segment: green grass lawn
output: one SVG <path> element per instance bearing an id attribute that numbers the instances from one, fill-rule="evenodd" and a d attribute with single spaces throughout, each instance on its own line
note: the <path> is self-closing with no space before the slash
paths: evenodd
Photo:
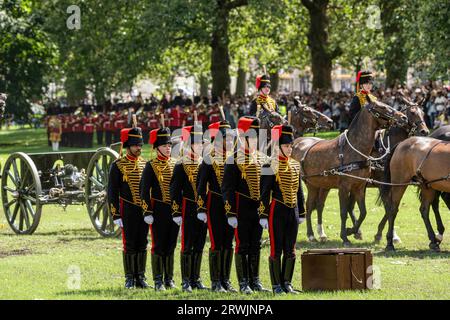
<path id="1" fill-rule="evenodd" d="M 273 299 L 272 294 L 257 294 L 250 296 L 235 294 L 213 294 L 209 292 L 185 294 L 178 290 L 156 293 L 152 290 L 135 290 L 127 291 L 123 289 L 122 244 L 120 239 L 103 239 L 95 232 L 84 206 L 69 206 L 66 211 L 56 206 L 44 206 L 40 225 L 32 236 L 17 236 L 11 230 L 0 207 L 0 299 L 240 299 Z M 297 296 L 284 296 L 280 299 L 450 299 L 450 247 L 446 238 L 441 245 L 441 253 L 429 252 L 426 231 L 418 210 L 419 203 L 412 187 L 403 198 L 396 226 L 403 243 L 398 245 L 395 253 L 384 253 L 385 239 L 379 244 L 372 243 L 376 227 L 383 214 L 383 209 L 375 205 L 376 191 L 369 189 L 367 198 L 368 216 L 362 227 L 364 240 L 353 240 L 353 246 L 369 248 L 373 251 L 375 264 L 380 272 L 381 280 L 380 289 L 367 291 L 303 293 Z M 301 290 L 301 272 L 300 255 L 305 250 L 313 248 L 331 248 L 340 247 L 339 229 L 340 223 L 337 190 L 331 190 L 324 212 L 324 226 L 329 239 L 326 243 L 306 243 L 306 226 L 302 224 L 299 230 L 297 248 L 298 261 L 294 277 L 294 286 Z M 51 148 L 47 147 L 45 130 L 22 129 L 24 130 L 0 131 L 0 161 L 3 165 L 10 153 L 18 151 L 31 152 L 50 152 Z M 261 262 L 261 275 L 264 286 L 270 287 L 267 258 L 269 254 L 268 241 L 264 241 Z M 206 284 L 210 284 L 208 266 L 207 243 L 204 252 L 202 276 Z M 178 287 L 180 283 L 179 258 L 179 248 L 177 248 L 175 277 Z M 441 213 L 445 224 L 450 222 L 449 210 L 443 206 Z M 232 281 L 236 288 L 237 282 L 233 265 Z M 145 157 L 149 157 L 149 147 L 145 146 Z M 263 236 L 264 240 L 269 239 L 266 230 Z M 79 282 L 74 275 L 79 272 Z M 151 279 L 151 272 L 146 273 Z"/>

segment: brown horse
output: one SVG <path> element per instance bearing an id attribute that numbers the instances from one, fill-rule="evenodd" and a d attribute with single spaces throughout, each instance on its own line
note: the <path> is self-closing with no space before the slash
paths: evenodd
<path id="1" fill-rule="evenodd" d="M 331 130 L 333 127 L 333 120 L 327 116 L 320 112 L 309 107 L 303 105 L 299 103 L 298 105 L 293 105 L 290 110 L 291 114 L 291 124 L 295 129 L 295 137 L 301 137 L 306 132 L 311 129 L 317 131 L 322 129 L 327 130 Z"/>
<path id="2" fill-rule="evenodd" d="M 386 154 L 390 150 L 390 146 L 394 146 L 396 145 L 410 136 L 415 134 L 423 136 L 429 134 L 429 131 L 424 120 L 424 113 L 422 109 L 415 104 L 408 101 L 404 101 L 406 105 L 399 111 L 406 113 L 408 120 L 408 125 L 404 127 L 395 126 L 388 129 L 382 135 L 382 131 L 378 131 L 376 135 L 378 143 L 375 143 L 376 147 L 372 150 L 371 157 L 375 159 L 379 158 Z M 318 218 L 317 233 L 318 231 L 320 241 L 327 241 L 327 236 L 323 228 L 322 219 L 323 210 L 329 191 L 330 190 L 320 189 L 317 201 L 312 210 L 317 209 Z M 371 179 L 379 181 L 384 181 L 384 167 L 377 161 L 371 163 Z M 353 210 L 355 205 L 355 200 L 351 194 L 349 214 L 354 227 L 356 224 L 357 220 Z M 357 230 L 352 230 L 356 239 L 362 240 L 362 233 L 361 228 Z M 367 184 L 367 187 L 379 187 L 379 185 L 371 184 Z M 311 237 L 310 241 L 315 241 L 315 237 Z M 394 233 L 394 242 L 397 236 Z"/>
<path id="3" fill-rule="evenodd" d="M 353 230 L 358 230 L 366 215 L 365 198 L 365 181 L 339 175 L 343 173 L 349 173 L 362 179 L 370 178 L 369 155 L 373 147 L 376 130 L 382 127 L 389 127 L 395 124 L 407 125 L 407 117 L 402 113 L 381 102 L 374 101 L 363 107 L 351 124 L 347 132 L 332 140 L 323 140 L 315 138 L 299 138 L 294 141 L 293 158 L 301 162 L 302 168 L 302 175 L 308 189 L 308 193 L 306 206 L 307 210 L 307 234 L 309 239 L 314 238 L 311 222 L 311 213 L 322 189 L 327 190 L 338 187 L 341 216 L 341 231 L 340 236 L 346 246 L 350 243 L 346 234 L 352 230 L 347 230 L 346 225 L 347 214 L 349 207 L 350 194 L 353 194 L 358 204 L 360 211 L 360 216 Z"/>
<path id="4" fill-rule="evenodd" d="M 395 219 L 397 215 L 400 202 L 409 183 L 414 182 L 419 183 L 419 194 L 421 202 L 420 211 L 425 224 L 430 242 L 429 247 L 433 250 L 439 251 L 439 241 L 436 237 L 430 222 L 429 216 L 430 206 L 433 202 L 436 195 L 436 191 L 445 192 L 450 192 L 450 142 L 427 137 L 411 137 L 400 143 L 393 153 L 392 157 L 387 159 L 385 172 L 386 176 L 386 180 L 393 184 L 406 184 L 391 186 L 388 185 L 382 186 L 380 195 L 384 205 L 388 219 L 389 227 L 387 235 L 387 243 L 386 250 L 391 251 L 395 250 L 393 242 L 393 234 Z"/>

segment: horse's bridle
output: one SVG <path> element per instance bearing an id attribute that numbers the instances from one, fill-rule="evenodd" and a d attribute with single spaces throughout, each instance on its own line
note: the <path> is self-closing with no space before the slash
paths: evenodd
<path id="1" fill-rule="evenodd" d="M 416 134 L 417 128 L 423 124 L 424 124 L 424 120 L 417 120 L 416 122 L 410 123 L 409 118 L 408 119 L 408 127 L 409 125 L 408 133 L 408 137 L 414 136 Z M 401 108 L 400 112 L 404 112 L 414 107 L 419 108 L 419 106 L 415 105 L 410 105 Z"/>
<path id="2" fill-rule="evenodd" d="M 314 129 L 318 129 L 319 128 L 318 123 L 318 119 L 319 119 L 318 115 L 314 112 L 316 110 L 312 110 L 314 117 L 315 118 L 311 118 L 304 116 L 302 120 L 301 121 L 305 124 L 307 124 L 308 120 L 310 120 L 314 126 Z M 297 106 L 295 106 L 295 109 L 294 114 L 298 116 L 301 111 L 301 109 Z M 303 108 L 305 108 L 304 106 Z"/>
<path id="3" fill-rule="evenodd" d="M 394 108 L 388 106 L 389 108 L 389 112 L 388 114 L 382 113 L 375 108 L 374 104 L 370 103 L 364 107 L 376 118 L 378 118 L 387 122 L 387 124 L 386 122 L 387 127 L 391 127 L 396 124 L 394 123 L 396 122 L 395 113 L 396 112 Z"/>

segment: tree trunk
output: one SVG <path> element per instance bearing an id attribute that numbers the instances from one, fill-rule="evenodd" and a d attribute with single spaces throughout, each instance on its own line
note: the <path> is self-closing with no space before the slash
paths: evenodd
<path id="1" fill-rule="evenodd" d="M 241 67 L 241 63 L 239 63 L 238 73 L 237 77 L 236 88 L 236 96 L 245 96 L 246 92 L 246 71 Z"/>
<path id="2" fill-rule="evenodd" d="M 200 96 L 204 96 L 207 97 L 208 95 L 208 77 L 203 74 L 201 74 L 200 77 Z"/>
<path id="3" fill-rule="evenodd" d="M 405 41 L 403 33 L 403 26 L 401 17 L 399 17 L 399 9 L 402 5 L 402 1 L 380 0 L 381 10 L 381 21 L 384 39 L 385 41 L 385 58 L 384 56 L 386 72 L 386 86 L 391 87 L 398 83 L 405 83 L 408 66 L 405 45 Z"/>
<path id="4" fill-rule="evenodd" d="M 308 46 L 311 52 L 311 56 L 313 79 L 313 89 L 331 89 L 331 82 L 332 60 L 342 53 L 339 48 L 332 53 L 329 51 L 328 34 L 328 27 L 329 21 L 327 15 L 327 9 L 329 0 L 317 0 L 313 1 L 309 0 L 302 0 L 303 5 L 308 9 L 310 17 L 310 24 L 308 34 Z"/>
<path id="5" fill-rule="evenodd" d="M 230 94 L 230 80 L 229 69 L 230 61 L 228 45 L 229 44 L 228 29 L 228 24 L 229 10 L 225 5 L 225 1 L 218 0 L 218 7 L 216 15 L 215 23 L 212 35 L 211 48 L 212 48 L 211 59 L 212 92 L 212 96 L 221 96 L 224 90 L 226 94 Z"/>
<path id="6" fill-rule="evenodd" d="M 276 93 L 274 92 L 278 92 L 279 84 L 279 75 L 277 70 L 276 72 L 272 73 L 270 73 L 271 88 L 271 92 Z"/>

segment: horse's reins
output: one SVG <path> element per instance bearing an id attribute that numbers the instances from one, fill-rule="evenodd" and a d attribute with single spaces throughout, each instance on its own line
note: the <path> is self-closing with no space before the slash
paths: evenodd
<path id="1" fill-rule="evenodd" d="M 416 185 L 421 184 L 413 181 L 405 184 L 396 184 L 388 183 L 369 178 L 365 178 L 345 173 L 362 169 L 367 166 L 360 161 L 351 163 L 346 165 L 341 164 L 339 167 L 325 170 L 321 173 L 312 175 L 305 175 L 304 164 L 307 155 L 312 148 L 323 140 L 319 140 L 309 147 L 306 151 L 300 162 L 301 163 L 302 177 L 305 180 L 312 177 L 343 176 L 363 181 L 372 184 L 388 185 L 393 186 Z M 375 158 L 366 155 L 354 147 L 350 142 L 347 135 L 347 129 L 339 136 L 339 146 L 342 151 L 343 145 L 340 143 L 344 137 L 350 148 L 367 160 L 362 162 L 369 162 L 369 167 L 371 162 L 380 160 L 386 157 L 390 152 L 390 142 L 388 139 L 388 147 L 385 154 L 379 158 Z M 382 114 L 369 105 L 366 107 L 373 116 L 387 121 L 390 127 L 395 120 L 395 117 L 391 115 L 395 112 L 394 110 L 390 111 L 390 114 Z M 341 150 L 339 157 L 342 163 L 343 154 Z"/>

